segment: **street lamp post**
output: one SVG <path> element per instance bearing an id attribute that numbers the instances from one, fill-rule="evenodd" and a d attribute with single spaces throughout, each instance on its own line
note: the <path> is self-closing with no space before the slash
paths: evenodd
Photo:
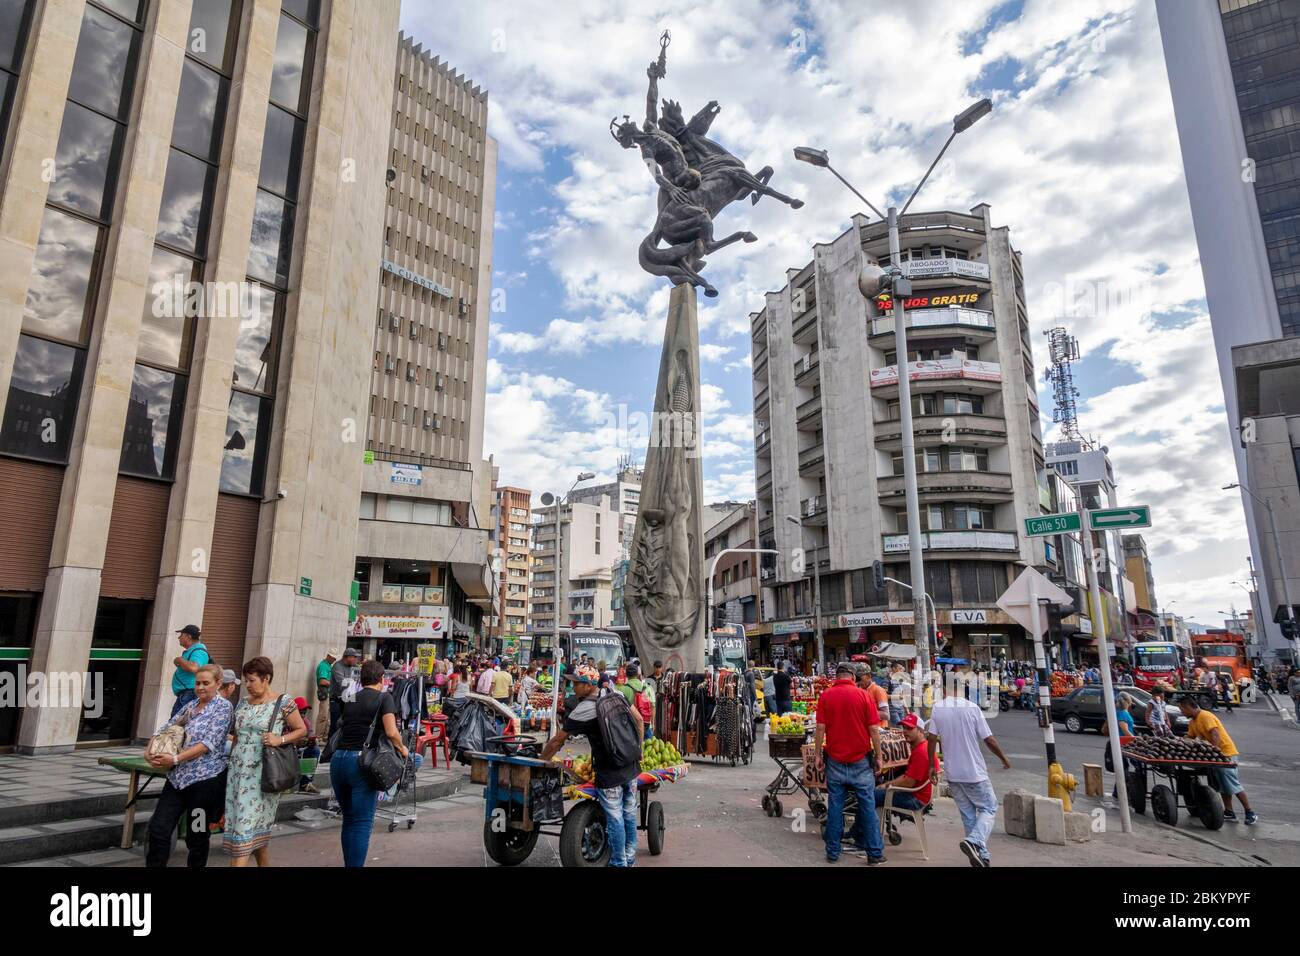
<path id="1" fill-rule="evenodd" d="M 711 632 L 713 627 L 712 610 L 713 581 L 719 560 L 725 555 L 735 553 L 742 553 L 759 555 L 768 554 L 779 556 L 781 552 L 777 549 L 757 548 L 725 548 L 712 558 L 706 583 L 705 605 L 706 619 L 706 632 Z"/>
<path id="2" fill-rule="evenodd" d="M 1239 488 L 1263 505 L 1267 514 L 1277 563 L 1278 574 L 1280 579 L 1286 619 L 1290 622 L 1292 635 L 1296 633 L 1296 622 L 1294 606 L 1292 601 L 1275 517 L 1270 498 L 1261 497 L 1245 484 L 1240 482 L 1234 482 L 1224 486 L 1223 490 Z M 1293 644 L 1300 644 L 1300 639 L 1292 637 Z"/>
<path id="3" fill-rule="evenodd" d="M 816 659 L 821 669 L 818 673 L 824 673 L 826 666 L 825 662 L 821 613 L 821 606 L 819 560 L 814 547 L 813 552 L 815 631 Z M 804 529 L 801 519 L 791 515 L 785 515 L 786 519 L 800 527 L 800 546 L 805 547 Z"/>
<path id="4" fill-rule="evenodd" d="M 830 165 L 826 150 L 798 146 L 794 151 L 795 158 L 815 166 L 826 168 L 877 215 L 889 223 L 890 269 L 886 272 L 876 267 L 865 267 L 859 277 L 859 288 L 865 296 L 873 296 L 887 288 L 892 292 L 895 333 L 896 366 L 899 392 L 900 422 L 908 534 L 910 574 L 913 582 L 921 582 L 920 587 L 913 589 L 914 637 L 919 664 L 926 673 L 931 667 L 930 642 L 926 603 L 923 597 L 924 573 L 915 459 L 915 440 L 913 428 L 903 297 L 911 293 L 911 284 L 900 268 L 901 246 L 898 223 L 900 214 L 892 204 L 884 215 Z M 991 111 L 992 105 L 990 99 L 982 99 L 954 117 L 952 132 L 934 160 L 903 206 L 903 214 L 925 183 L 955 137 Z"/>

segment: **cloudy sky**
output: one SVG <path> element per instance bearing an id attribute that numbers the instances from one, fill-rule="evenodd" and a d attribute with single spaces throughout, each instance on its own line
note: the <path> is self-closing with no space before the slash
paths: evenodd
<path id="1" fill-rule="evenodd" d="M 732 206 L 719 221 L 721 233 L 750 228 L 759 239 L 710 256 L 707 275 L 722 295 L 699 301 L 707 430 L 705 485 L 710 499 L 754 497 L 748 314 L 822 243 L 841 233 L 861 205 L 831 175 L 793 160 L 793 145 L 818 145 L 875 205 L 904 199 L 946 137 L 953 115 L 980 97 L 991 97 L 995 112 L 957 140 L 913 208 L 960 210 L 986 201 L 1022 256 L 1034 332 L 1064 323 L 1078 337 L 1084 358 L 1076 367 L 1082 431 L 1109 446 L 1122 502 L 1153 504 L 1156 526 L 1147 532 L 1160 604 L 1215 627 L 1231 603 L 1244 608 L 1247 545 L 1239 497 L 1219 489 L 1236 476 L 1154 8 L 1148 0 L 936 0 L 907 4 L 859 0 L 836 2 L 542 0 L 404 1 L 403 27 L 491 93 L 489 131 L 500 142 L 493 284 L 505 306 L 492 316 L 485 448 L 500 464 L 502 481 L 540 491 L 567 489 L 580 469 L 610 476 L 620 456 L 645 454 L 634 423 L 650 410 L 669 286 L 638 268 L 635 249 L 653 222 L 655 187 L 636 153 L 621 149 L 606 131 L 612 117 L 643 115 L 647 67 L 665 27 L 673 33 L 661 96 L 680 100 L 687 117 L 712 99 L 722 106 L 712 133 L 752 168 L 774 167 L 773 186 L 807 201 L 798 212 L 772 201 Z M 1045 337 L 1035 334 L 1036 368 L 1046 369 Z M 1043 382 L 1039 402 L 1050 418 L 1051 394 Z"/>

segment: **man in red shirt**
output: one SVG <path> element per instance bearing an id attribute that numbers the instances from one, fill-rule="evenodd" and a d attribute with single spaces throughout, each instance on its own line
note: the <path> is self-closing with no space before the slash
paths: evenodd
<path id="1" fill-rule="evenodd" d="M 929 760 L 929 750 L 922 721 L 917 714 L 908 714 L 902 719 L 901 726 L 911 749 L 905 775 L 889 782 L 886 787 L 875 789 L 875 803 L 877 807 L 883 807 L 888 789 L 899 789 L 916 793 L 895 793 L 891 806 L 911 810 L 920 810 L 929 804 L 932 793 L 931 770 Z"/>
<path id="2" fill-rule="evenodd" d="M 834 683 L 821 694 L 817 706 L 817 721 L 814 744 L 817 768 L 826 770 L 828 816 L 824 835 L 827 862 L 836 862 L 841 854 L 846 793 L 851 788 L 857 796 L 857 811 L 851 836 L 853 852 L 865 853 L 871 866 L 885 862 L 882 838 L 876 813 L 875 792 L 875 772 L 879 764 L 880 742 L 879 715 L 871 696 L 855 683 L 853 665 L 846 662 L 837 665 Z"/>

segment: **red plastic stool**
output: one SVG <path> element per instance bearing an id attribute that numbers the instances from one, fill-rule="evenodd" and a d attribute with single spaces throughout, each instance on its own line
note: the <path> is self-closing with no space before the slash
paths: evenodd
<path id="1" fill-rule="evenodd" d="M 427 756 L 432 767 L 437 767 L 437 750 L 440 742 L 448 766 L 451 762 L 450 743 L 446 728 L 447 719 L 444 715 L 438 714 L 423 722 L 425 731 L 416 741 L 416 752 Z"/>

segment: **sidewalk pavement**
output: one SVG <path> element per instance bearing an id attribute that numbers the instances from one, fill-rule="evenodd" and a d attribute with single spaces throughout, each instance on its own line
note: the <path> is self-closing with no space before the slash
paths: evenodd
<path id="1" fill-rule="evenodd" d="M 763 756 L 748 767 L 694 762 L 685 780 L 663 786 L 654 798 L 663 802 L 667 827 L 664 855 L 651 858 L 642 842 L 637 866 L 826 866 L 819 828 L 800 793 L 783 797 L 784 818 L 768 818 L 759 806 L 765 787 L 775 776 L 775 766 Z M 1133 834 L 1121 834 L 1117 811 L 1100 808 L 1105 829 L 1086 843 L 1050 846 L 1005 835 L 1000 810 L 989 848 L 994 866 L 1226 866 L 1261 865 L 1259 860 L 1199 830 L 1199 823 L 1170 828 L 1135 815 Z M 466 772 L 458 795 L 422 804 L 415 828 L 391 833 L 378 821 L 370 844 L 369 866 L 493 866 L 484 853 L 482 788 L 469 784 Z M 913 826 L 903 823 L 903 844 L 886 848 L 887 867 L 970 866 L 957 845 L 963 835 L 955 803 L 941 796 L 926 821 L 930 861 L 923 860 Z M 341 866 L 337 821 L 318 823 L 288 822 L 271 843 L 271 856 L 276 866 Z M 139 849 L 104 851 L 87 859 L 46 861 L 54 865 L 144 865 Z M 999 792 L 1026 785 L 1041 792 L 1043 782 L 1027 772 L 993 770 L 993 779 Z M 559 866 L 556 840 L 543 837 L 524 866 Z M 842 869 L 866 865 L 865 858 L 845 855 L 833 866 Z M 1096 800 L 1079 799 L 1075 807 L 1086 812 L 1099 808 Z M 211 864 L 222 865 L 225 858 L 214 845 Z M 183 865 L 184 851 L 179 847 L 172 865 Z"/>
<path id="2" fill-rule="evenodd" d="M 1275 693 L 1273 694 L 1261 694 L 1260 696 L 1265 699 L 1275 712 L 1279 714 L 1283 722 L 1294 729 L 1300 729 L 1300 717 L 1297 713 L 1296 701 L 1284 694 Z"/>

